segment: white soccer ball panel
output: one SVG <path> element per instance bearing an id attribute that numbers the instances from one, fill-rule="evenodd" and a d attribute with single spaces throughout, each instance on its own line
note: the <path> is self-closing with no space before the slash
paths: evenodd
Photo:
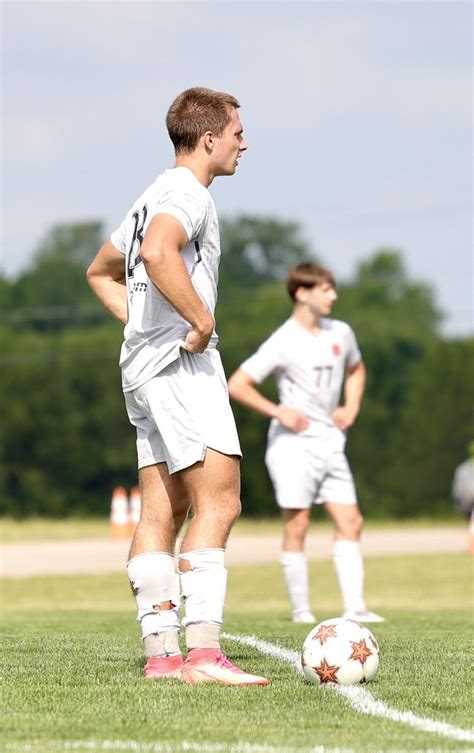
<path id="1" fill-rule="evenodd" d="M 380 651 L 378 642 L 375 636 L 371 630 L 365 626 L 363 627 L 364 637 L 371 648 L 378 655 Z"/>
<path id="2" fill-rule="evenodd" d="M 364 670 L 362 665 L 359 662 L 351 660 L 344 663 L 337 672 L 338 684 L 345 685 L 359 684 L 364 681 Z"/>
<path id="3" fill-rule="evenodd" d="M 378 671 L 379 665 L 379 654 L 373 654 L 366 659 L 364 667 L 364 677 L 365 681 L 372 681 L 375 677 Z"/>
<path id="4" fill-rule="evenodd" d="M 312 667 L 308 665 L 302 664 L 303 672 L 306 680 L 312 684 L 318 685 L 321 684 L 320 678 L 316 672 Z"/>

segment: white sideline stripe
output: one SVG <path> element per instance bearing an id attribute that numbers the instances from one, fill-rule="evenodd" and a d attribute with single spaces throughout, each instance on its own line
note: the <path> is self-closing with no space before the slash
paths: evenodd
<path id="1" fill-rule="evenodd" d="M 368 690 L 359 686 L 346 686 L 330 685 L 329 687 L 346 699 L 354 709 L 364 714 L 382 717 L 397 722 L 403 723 L 422 731 L 438 734 L 458 741 L 469 742 L 474 742 L 474 732 L 462 729 L 446 723 L 419 716 L 410 711 L 406 712 L 390 709 L 384 702 L 375 700 Z M 300 674 L 303 674 L 298 652 L 286 649 L 254 636 L 234 635 L 223 633 L 223 637 L 254 648 L 262 653 L 287 662 L 294 666 Z"/>
<path id="2" fill-rule="evenodd" d="M 234 635 L 223 632 L 222 637 L 226 639 L 232 640 L 251 647 L 262 653 L 287 662 L 293 665 L 299 674 L 303 675 L 299 653 L 297 652 L 266 641 L 255 636 Z"/>

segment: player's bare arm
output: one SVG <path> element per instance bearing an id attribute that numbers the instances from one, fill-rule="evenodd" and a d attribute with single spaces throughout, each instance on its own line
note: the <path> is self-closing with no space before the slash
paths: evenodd
<path id="1" fill-rule="evenodd" d="M 108 311 L 123 324 L 127 323 L 128 315 L 127 296 L 125 274 L 125 256 L 117 250 L 110 240 L 106 240 L 86 272 L 87 280 L 90 287 Z"/>
<path id="2" fill-rule="evenodd" d="M 366 382 L 366 369 L 363 361 L 359 361 L 356 365 L 348 369 L 344 387 L 344 404 L 338 407 L 332 415 L 333 421 L 343 431 L 351 427 L 356 419 L 359 412 Z"/>
<path id="3" fill-rule="evenodd" d="M 193 286 L 181 254 L 183 248 L 189 240 L 181 223 L 173 215 L 159 214 L 153 218 L 146 233 L 141 247 L 140 254 L 147 271 L 148 276 L 155 286 L 171 305 L 192 327 L 185 340 L 184 348 L 190 352 L 201 353 L 206 349 L 214 329 L 214 319 L 206 307 Z"/>
<path id="4" fill-rule="evenodd" d="M 309 419 L 303 414 L 293 409 L 283 405 L 279 405 L 268 399 L 260 393 L 251 377 L 242 369 L 237 369 L 230 378 L 228 383 L 230 396 L 238 402 L 260 413 L 265 416 L 277 419 L 281 425 L 290 430 L 296 432 L 304 431 L 310 424 Z"/>

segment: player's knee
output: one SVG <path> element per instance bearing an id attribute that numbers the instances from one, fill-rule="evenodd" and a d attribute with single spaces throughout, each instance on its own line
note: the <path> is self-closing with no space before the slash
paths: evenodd
<path id="1" fill-rule="evenodd" d="M 236 522 L 239 517 L 241 513 L 242 507 L 241 503 L 240 498 L 237 497 L 232 499 L 229 505 L 227 506 L 228 518 L 231 525 Z"/>
<path id="2" fill-rule="evenodd" d="M 303 520 L 301 521 L 295 522 L 293 526 L 291 526 L 289 532 L 288 530 L 289 535 L 301 542 L 304 540 L 309 528 L 309 521 Z"/>
<path id="3" fill-rule="evenodd" d="M 310 525 L 310 515 L 302 515 L 301 513 L 293 517 L 293 515 L 287 519 L 284 519 L 285 534 L 292 539 L 302 542 L 308 532 Z"/>
<path id="4" fill-rule="evenodd" d="M 218 501 L 211 504 L 201 504 L 195 508 L 194 515 L 195 519 L 201 520 L 201 526 L 208 527 L 213 530 L 216 526 L 219 530 L 229 532 L 233 525 L 240 515 L 241 509 L 241 503 L 238 497 L 224 495 L 220 497 Z"/>
<path id="5" fill-rule="evenodd" d="M 362 515 L 357 508 L 352 514 L 345 522 L 345 532 L 349 538 L 354 539 L 359 538 L 362 531 L 364 520 Z"/>
<path id="6" fill-rule="evenodd" d="M 218 510 L 214 509 L 213 516 L 215 520 L 218 520 L 222 530 L 227 530 L 229 531 L 238 518 L 241 512 L 241 503 L 239 497 L 232 497 L 222 501 L 222 503 L 219 507 Z"/>
<path id="7" fill-rule="evenodd" d="M 357 509 L 352 511 L 346 510 L 344 515 L 339 516 L 335 521 L 336 531 L 340 538 L 350 540 L 358 540 L 361 534 L 364 520 L 359 510 Z"/>

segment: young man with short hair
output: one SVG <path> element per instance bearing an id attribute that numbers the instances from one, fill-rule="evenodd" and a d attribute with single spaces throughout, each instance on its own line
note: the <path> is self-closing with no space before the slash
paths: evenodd
<path id="1" fill-rule="evenodd" d="M 313 504 L 323 504 L 335 527 L 333 560 L 344 603 L 344 617 L 364 622 L 382 622 L 383 618 L 367 609 L 363 592 L 364 571 L 359 542 L 363 521 L 357 502 L 353 478 L 345 453 L 346 431 L 356 420 L 365 386 L 366 373 L 354 333 L 347 323 L 328 318 L 337 295 L 332 272 L 313 262 L 303 262 L 290 269 L 285 286 L 294 303 L 292 316 L 263 343 L 254 355 L 250 356 L 230 378 L 229 389 L 231 398 L 271 418 L 265 461 L 275 490 L 276 500 L 282 511 L 284 534 L 281 562 L 292 608 L 293 622 L 316 623 L 309 601 L 307 564 L 305 553 L 305 539 L 310 523 L 310 512 Z M 279 396 L 278 405 L 260 393 L 256 386 L 273 374 L 276 378 Z M 344 403 L 339 405 L 341 390 L 344 383 Z"/>
<path id="2" fill-rule="evenodd" d="M 235 685 L 268 685 L 267 679 L 246 673 L 229 661 L 219 648 L 227 577 L 223 557 L 229 532 L 240 511 L 239 442 L 217 345 L 214 321 L 220 251 L 217 213 L 208 188 L 216 176 L 234 175 L 239 159 L 247 147 L 238 113 L 239 103 L 233 96 L 203 88 L 191 88 L 180 94 L 168 109 L 167 128 L 176 151 L 176 166 L 163 172 L 134 203 L 119 228 L 106 241 L 88 270 L 88 281 L 96 295 L 125 327 L 120 362 L 124 395 L 129 419 L 136 428 L 139 474 L 142 497 L 141 517 L 132 542 L 127 570 L 136 601 L 146 657 L 145 676 L 154 678 L 177 677 L 190 684 L 210 681 Z M 184 660 L 178 643 L 180 585 L 184 600 L 184 624 L 188 656 Z M 190 508 L 194 513 L 180 548 L 177 574 L 174 562 L 175 541 Z"/>

